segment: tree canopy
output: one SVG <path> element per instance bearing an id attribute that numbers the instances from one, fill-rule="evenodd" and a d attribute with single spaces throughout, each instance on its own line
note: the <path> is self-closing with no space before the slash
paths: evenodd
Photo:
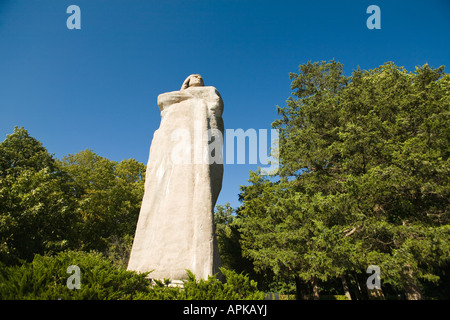
<path id="1" fill-rule="evenodd" d="M 435 68 L 425 65 L 410 73 L 390 62 L 370 71 L 356 69 L 349 78 L 343 75 L 343 65 L 335 61 L 301 64 L 298 74 L 291 74 L 293 92 L 285 107 L 278 107 L 279 118 L 272 125 L 280 131 L 280 170 L 278 175 L 269 179 L 255 171 L 250 174 L 249 186 L 241 187 L 242 206 L 237 210 L 244 255 L 254 260 L 255 266 L 260 271 L 270 269 L 286 278 L 291 277 L 310 283 L 317 289 L 317 281 L 325 282 L 338 278 L 355 278 L 363 273 L 370 264 L 381 268 L 383 283 L 398 291 L 405 291 L 408 298 L 420 298 L 428 284 L 439 285 L 445 284 L 450 261 L 449 189 L 450 87 L 450 75 L 444 73 L 444 67 Z"/>
<path id="2" fill-rule="evenodd" d="M 61 166 L 72 178 L 72 186 L 75 192 L 81 221 L 79 229 L 81 242 L 79 247 L 83 250 L 96 250 L 103 251 L 107 248 L 110 241 L 115 237 L 121 238 L 127 235 L 134 235 L 144 189 L 145 165 L 133 159 L 123 160 L 119 163 L 97 155 L 91 150 L 87 149 L 80 152 L 66 156 L 60 161 Z"/>
<path id="3" fill-rule="evenodd" d="M 39 141 L 29 135 L 25 129 L 16 127 L 13 134 L 8 135 L 0 145 L 0 259 L 6 263 L 16 263 L 21 259 L 30 261 L 35 254 L 43 254 L 47 252 L 56 252 L 68 249 L 108 251 L 111 243 L 117 243 L 118 239 L 130 245 L 134 233 L 144 189 L 145 166 L 134 159 L 123 160 L 119 163 L 102 157 L 88 149 L 65 157 L 61 160 L 55 159 L 42 145 Z M 111 254 L 120 255 L 116 246 Z"/>
<path id="4" fill-rule="evenodd" d="M 17 262 L 17 259 L 32 259 L 35 253 L 43 253 L 47 251 L 67 249 L 74 245 L 76 234 L 75 228 L 77 221 L 76 208 L 68 174 L 62 170 L 55 159 L 47 151 L 40 142 L 30 136 L 24 128 L 15 128 L 14 133 L 7 136 L 6 140 L 0 143 L 0 260 L 10 263 Z"/>

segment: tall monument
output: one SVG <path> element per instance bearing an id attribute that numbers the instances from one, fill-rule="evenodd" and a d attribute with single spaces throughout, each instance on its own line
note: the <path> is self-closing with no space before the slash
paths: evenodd
<path id="1" fill-rule="evenodd" d="M 159 129 L 155 131 L 151 145 L 146 174 L 145 189 L 134 240 L 127 269 L 142 272 L 152 271 L 148 277 L 155 279 L 163 279 L 180 280 L 187 279 L 186 269 L 192 271 L 196 277 L 205 279 L 209 276 L 219 272 L 220 260 L 214 229 L 213 213 L 215 204 L 221 189 L 223 172 L 222 149 L 224 127 L 222 118 L 223 102 L 219 92 L 213 87 L 204 85 L 202 77 L 196 74 L 189 76 L 184 82 L 180 90 L 159 94 L 157 102 L 162 115 Z"/>

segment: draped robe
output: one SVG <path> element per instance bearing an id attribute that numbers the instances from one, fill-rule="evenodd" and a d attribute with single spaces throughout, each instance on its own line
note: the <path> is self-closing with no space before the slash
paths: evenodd
<path id="1" fill-rule="evenodd" d="M 213 86 L 189 87 L 183 90 L 164 93 L 158 96 L 158 105 L 161 111 L 161 126 L 155 131 L 151 145 L 147 167 L 144 194 L 129 262 L 128 269 L 142 272 L 151 271 L 149 278 L 160 279 L 182 280 L 187 278 L 186 269 L 192 271 L 197 278 L 206 278 L 219 272 L 220 258 L 214 231 L 213 213 L 215 204 L 222 186 L 223 162 L 211 163 L 211 154 L 215 155 L 215 159 L 221 159 L 222 148 L 215 148 L 212 154 L 207 142 L 222 143 L 224 127 L 222 118 L 223 102 L 219 93 Z M 214 137 L 208 136 L 208 130 Z"/>

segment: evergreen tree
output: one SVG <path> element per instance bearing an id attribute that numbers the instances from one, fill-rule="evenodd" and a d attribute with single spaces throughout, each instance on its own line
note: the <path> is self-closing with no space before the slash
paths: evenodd
<path id="1" fill-rule="evenodd" d="M 250 186 L 242 187 L 242 206 L 238 210 L 244 255 L 254 260 L 257 269 L 263 271 L 269 269 L 287 279 L 295 278 L 299 296 L 306 284 L 310 284 L 315 298 L 319 297 L 319 284 L 342 278 L 343 287 L 348 292 L 348 284 L 356 283 L 369 265 L 379 265 L 382 275 L 382 282 L 395 292 L 405 292 L 408 299 L 422 298 L 422 291 L 434 286 L 436 294 L 444 285 L 450 262 L 449 190 L 449 141 L 450 75 L 444 73 L 444 67 L 434 69 L 425 65 L 410 73 L 390 62 L 370 71 L 355 70 L 349 78 L 342 73 L 343 66 L 334 61 L 300 65 L 298 74 L 291 74 L 293 95 L 288 99 L 286 107 L 278 108 L 280 117 L 272 125 L 280 131 L 280 172 L 276 181 L 251 172 Z"/>
<path id="2" fill-rule="evenodd" d="M 242 255 L 242 250 L 240 240 L 241 235 L 238 229 L 239 227 L 236 223 L 236 215 L 234 210 L 228 202 L 224 205 L 217 205 L 214 215 L 215 233 L 218 244 L 222 266 L 227 269 L 237 271 L 235 272 L 248 274 L 251 278 L 257 281 L 260 288 L 265 288 L 267 280 L 254 272 L 254 267 L 252 261 Z"/>

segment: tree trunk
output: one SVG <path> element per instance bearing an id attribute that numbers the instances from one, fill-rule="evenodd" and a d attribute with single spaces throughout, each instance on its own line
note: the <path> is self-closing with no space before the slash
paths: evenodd
<path id="1" fill-rule="evenodd" d="M 405 288 L 406 292 L 406 299 L 409 300 L 422 300 L 423 298 L 420 290 L 416 284 L 414 283 L 410 285 L 409 285 Z"/>
<path id="2" fill-rule="evenodd" d="M 404 272 L 406 279 L 405 292 L 407 301 L 408 300 L 422 300 L 423 298 L 419 287 L 413 275 L 413 270 L 408 266 L 407 266 L 405 271 Z"/>
<path id="3" fill-rule="evenodd" d="M 355 280 L 356 284 L 355 295 L 357 298 L 357 300 L 361 300 L 368 299 L 364 297 L 364 294 L 359 283 L 358 276 L 357 274 L 353 274 L 353 279 Z"/>
<path id="4" fill-rule="evenodd" d="M 368 293 L 369 299 L 384 299 L 384 295 L 382 289 L 368 289 L 367 287 L 367 291 Z"/>
<path id="5" fill-rule="evenodd" d="M 297 276 L 295 276 L 296 292 L 296 299 L 299 300 L 306 300 L 308 299 L 308 295 L 305 293 L 307 292 L 306 288 L 306 284 L 304 280 Z"/>
<path id="6" fill-rule="evenodd" d="M 348 284 L 346 279 L 344 275 L 342 273 L 341 278 L 341 279 L 345 295 L 346 296 L 348 300 L 352 300 L 350 293 Z"/>
<path id="7" fill-rule="evenodd" d="M 320 299 L 319 294 L 318 286 L 316 277 L 312 277 L 311 280 L 312 289 L 313 297 L 314 300 L 318 300 Z"/>

